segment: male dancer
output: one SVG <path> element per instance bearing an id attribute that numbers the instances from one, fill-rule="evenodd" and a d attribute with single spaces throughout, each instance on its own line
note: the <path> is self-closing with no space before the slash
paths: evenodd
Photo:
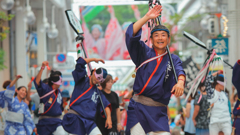
<path id="1" fill-rule="evenodd" d="M 177 85 L 173 74 L 173 70 L 170 63 L 168 55 L 166 51 L 166 47 L 170 42 L 170 32 L 165 26 L 161 25 L 156 26 L 151 32 L 150 40 L 153 44 L 153 48 L 149 48 L 144 42 L 140 40 L 142 31 L 141 27 L 150 19 L 154 19 L 159 16 L 162 10 L 160 5 L 156 5 L 155 7 L 150 10 L 146 15 L 135 23 L 131 24 L 128 28 L 126 35 L 126 44 L 130 55 L 132 60 L 137 68 L 136 77 L 135 82 L 133 88 L 135 94 L 131 100 L 129 106 L 128 111 L 127 130 L 131 130 L 131 135 L 144 135 L 148 133 L 152 134 L 170 135 L 169 130 L 168 118 L 167 113 L 167 106 L 169 102 L 171 94 L 175 91 L 175 96 L 178 97 L 182 95 L 184 90 L 185 76 L 184 71 L 182 67 L 182 63 L 178 56 L 171 54 L 178 79 Z"/>
<path id="2" fill-rule="evenodd" d="M 233 71 L 232 82 L 236 89 L 237 89 L 238 96 L 239 98 L 240 96 L 240 58 L 236 63 L 233 69 Z M 235 135 L 240 135 L 240 126 L 239 128 L 240 122 L 240 99 L 238 98 L 238 99 L 235 106 L 233 111 L 234 119 L 233 128 L 235 128 Z"/>
<path id="3" fill-rule="evenodd" d="M 101 133 L 99 129 L 96 125 L 94 121 L 96 110 L 99 109 L 102 113 L 103 115 L 103 111 L 99 97 L 99 93 L 101 96 L 106 113 L 107 117 L 105 127 L 108 127 L 108 129 L 112 129 L 111 113 L 110 108 L 110 104 L 103 94 L 97 90 L 97 88 L 96 84 L 103 83 L 107 75 L 107 73 L 106 69 L 102 68 L 98 68 L 97 70 L 93 70 L 90 77 L 88 77 L 85 69 L 85 65 L 90 62 L 94 61 L 98 63 L 100 60 L 103 64 L 105 60 L 94 58 L 88 58 L 82 59 L 84 58 L 79 57 L 74 71 L 72 73 L 75 83 L 75 85 L 70 102 L 70 109 L 68 113 L 64 115 L 63 122 L 63 126 L 66 131 L 72 134 L 83 135 L 87 134 L 88 135 L 101 135 Z"/>
<path id="4" fill-rule="evenodd" d="M 64 130 L 62 126 L 61 127 L 62 122 L 61 117 L 63 109 L 62 102 L 61 92 L 59 88 L 62 83 L 62 75 L 60 71 L 52 71 L 48 80 L 48 84 L 43 83 L 41 80 L 42 73 L 45 68 L 49 64 L 48 61 L 44 61 L 43 63 L 42 61 L 42 66 L 38 74 L 34 80 L 34 84 L 40 98 L 39 113 L 40 114 L 39 119 L 37 126 L 37 131 L 39 135 L 53 135 L 51 134 L 58 135 L 64 135 Z"/>

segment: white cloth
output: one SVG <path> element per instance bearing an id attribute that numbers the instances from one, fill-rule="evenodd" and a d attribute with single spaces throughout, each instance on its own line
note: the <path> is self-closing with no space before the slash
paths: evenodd
<path id="1" fill-rule="evenodd" d="M 222 123 L 218 123 L 210 124 L 209 127 L 209 131 L 210 135 L 218 135 L 221 130 L 224 134 L 225 135 L 231 135 L 232 129 L 231 122 L 224 122 Z"/>
<path id="2" fill-rule="evenodd" d="M 8 111 L 6 116 L 6 120 L 11 122 L 23 124 L 24 118 L 24 117 L 23 113 L 19 113 L 10 111 Z"/>
<path id="3" fill-rule="evenodd" d="M 210 124 L 226 122 L 231 122 L 231 120 L 228 104 L 228 99 L 224 91 L 218 92 L 216 89 L 214 92 L 214 96 L 213 98 L 208 100 L 210 103 L 210 104 L 214 103 L 214 105 L 212 109 L 211 108 Z"/>
<path id="4" fill-rule="evenodd" d="M 65 135 L 65 131 L 62 126 L 58 126 L 57 128 L 53 133 L 53 135 Z"/>
<path id="5" fill-rule="evenodd" d="M 98 127 L 95 127 L 90 133 L 89 135 L 102 135 L 102 134 Z"/>
<path id="6" fill-rule="evenodd" d="M 35 93 L 30 96 L 32 102 L 33 101 L 35 104 L 35 111 L 38 107 L 39 109 L 40 99 L 40 98 L 37 92 Z M 33 120 L 35 124 L 37 124 L 39 119 L 38 117 L 34 115 L 34 116 Z"/>
<path id="7" fill-rule="evenodd" d="M 137 124 L 130 129 L 131 135 L 146 135 L 146 134 L 140 123 L 138 122 Z M 147 133 L 150 135 L 170 135 L 170 133 L 169 132 L 161 131 L 156 131 L 158 132 L 153 132 Z"/>

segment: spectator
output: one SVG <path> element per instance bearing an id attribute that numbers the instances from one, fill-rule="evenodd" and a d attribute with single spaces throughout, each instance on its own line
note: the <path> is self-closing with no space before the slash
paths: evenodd
<path id="1" fill-rule="evenodd" d="M 69 102 L 70 98 L 69 91 L 67 90 L 63 90 L 61 94 L 62 94 L 63 105 L 64 111 L 63 109 L 63 114 L 62 115 L 66 114 L 68 112 L 69 106 Z"/>
<path id="2" fill-rule="evenodd" d="M 201 93 L 198 95 L 196 97 L 194 101 L 194 111 L 192 119 L 194 124 L 196 128 L 196 135 L 209 135 L 209 124 L 208 113 L 208 109 L 210 106 L 209 102 L 207 100 L 207 93 L 205 89 L 204 83 L 200 83 L 198 87 Z"/>
<path id="3" fill-rule="evenodd" d="M 112 86 L 114 82 L 111 75 L 107 75 L 106 79 L 105 80 L 101 85 L 103 89 L 102 92 L 105 96 L 107 100 L 111 103 L 112 109 L 111 115 L 112 121 L 112 128 L 110 129 L 105 128 L 105 123 L 106 119 L 102 117 L 101 116 L 99 112 L 96 116 L 96 123 L 103 135 L 117 135 L 117 133 L 121 131 L 122 128 L 121 123 L 119 103 L 119 99 L 117 94 L 115 92 L 111 91 L 112 87 Z"/>
<path id="4" fill-rule="evenodd" d="M 194 100 L 197 94 L 197 93 L 194 95 L 192 95 L 190 96 L 186 105 L 186 112 L 185 119 L 186 117 L 185 127 L 184 129 L 185 135 L 194 135 L 196 133 L 196 129 L 192 119 L 194 111 Z"/>

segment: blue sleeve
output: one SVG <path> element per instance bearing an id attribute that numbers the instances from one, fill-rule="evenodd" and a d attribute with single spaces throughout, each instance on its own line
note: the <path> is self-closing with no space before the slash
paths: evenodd
<path id="1" fill-rule="evenodd" d="M 211 83 L 213 79 L 213 76 L 212 75 L 208 75 L 206 78 L 205 85 L 208 99 L 210 99 L 214 98 L 214 93 L 215 89 L 213 87 L 212 89 L 212 84 Z"/>
<path id="2" fill-rule="evenodd" d="M 31 119 L 31 115 L 27 105 L 25 105 L 24 118 L 23 124 L 27 135 L 31 135 L 33 131 L 33 130 L 35 127 L 35 125 L 32 118 Z"/>
<path id="3" fill-rule="evenodd" d="M 83 78 L 84 78 L 87 73 L 85 67 L 86 63 L 87 64 L 85 60 L 81 57 L 80 56 L 76 62 L 77 62 L 77 63 L 75 67 L 75 69 L 72 73 L 73 79 L 74 77 L 75 84 Z"/>
<path id="4" fill-rule="evenodd" d="M 137 67 L 145 60 L 146 56 L 146 54 L 150 49 L 144 42 L 139 39 L 141 39 L 142 29 L 139 30 L 135 36 L 133 36 L 133 24 L 131 24 L 128 28 L 125 35 L 126 35 L 125 42 L 126 40 L 126 45 L 131 58 L 134 63 Z"/>
<path id="5" fill-rule="evenodd" d="M 12 104 L 13 98 L 14 98 L 15 90 L 15 85 L 11 87 L 9 86 L 11 85 L 8 85 L 4 93 L 4 99 L 7 101 L 9 106 L 13 105 Z"/>
<path id="6" fill-rule="evenodd" d="M 174 62 L 175 60 L 174 65 L 176 73 L 176 74 L 179 78 L 180 75 L 184 75 L 185 77 L 185 72 L 183 68 L 182 67 L 182 62 L 178 56 L 176 55 L 174 55 Z"/>
<path id="7" fill-rule="evenodd" d="M 104 106 L 104 108 L 109 107 L 112 112 L 112 110 L 111 105 L 107 99 L 106 98 L 100 90 L 99 92 Z M 100 97 L 98 100 L 98 106 L 97 104 L 99 111 L 100 109 L 100 112 L 102 116 L 102 117 L 106 118 L 105 117 L 102 105 L 100 101 Z"/>
<path id="8" fill-rule="evenodd" d="M 3 108 L 5 107 L 5 100 L 4 95 L 5 91 L 1 91 L 0 94 L 0 107 Z"/>
<path id="9" fill-rule="evenodd" d="M 33 82 L 34 82 L 35 87 L 38 93 L 39 97 L 41 97 L 49 92 L 50 92 L 51 89 L 48 88 L 50 88 L 47 84 L 43 83 L 40 79 L 40 82 L 39 87 L 36 82 L 36 77 Z"/>
<path id="10" fill-rule="evenodd" d="M 232 82 L 236 89 L 237 89 L 238 97 L 240 97 L 240 82 L 239 84 L 240 80 L 240 60 L 238 60 L 234 66 L 233 68 L 233 72 L 232 76 L 233 74 L 232 78 Z"/>

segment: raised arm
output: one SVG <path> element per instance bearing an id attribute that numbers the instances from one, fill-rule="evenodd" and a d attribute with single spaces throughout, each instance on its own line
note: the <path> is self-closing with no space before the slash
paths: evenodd
<path id="1" fill-rule="evenodd" d="M 47 62 L 49 61 L 44 61 L 43 63 L 42 61 L 42 66 L 39 72 L 36 77 L 35 81 L 38 86 L 40 85 L 41 78 L 43 71 L 45 68 L 46 65 L 47 67 L 49 63 Z"/>
<path id="2" fill-rule="evenodd" d="M 11 82 L 9 86 L 7 86 L 7 88 L 5 92 L 4 93 L 4 99 L 8 102 L 8 106 L 11 106 L 12 105 L 12 101 L 14 97 L 15 91 L 15 86 L 14 85 L 20 77 L 21 78 L 23 77 L 21 75 L 17 75 L 15 79 Z"/>
<path id="3" fill-rule="evenodd" d="M 95 61 L 97 64 L 100 60 L 100 62 L 104 63 L 106 62 L 102 59 L 94 58 L 86 58 L 84 59 L 88 65 L 89 62 Z"/>
<path id="4" fill-rule="evenodd" d="M 21 75 L 17 75 L 13 81 L 12 80 L 9 86 L 10 87 L 14 86 L 14 85 L 20 77 L 21 78 L 23 77 Z"/>
<path id="5" fill-rule="evenodd" d="M 160 14 L 160 13 L 162 10 L 162 6 L 160 5 L 156 5 L 155 7 L 148 11 L 148 13 L 143 17 L 139 20 L 133 24 L 133 35 L 134 37 L 137 33 L 142 27 L 149 19 L 153 19 L 157 18 Z"/>
<path id="6" fill-rule="evenodd" d="M 85 65 L 89 63 L 90 62 L 95 61 L 97 64 L 100 60 L 102 63 L 105 63 L 104 60 L 95 58 L 85 58 L 79 57 L 76 62 L 77 62 L 76 67 L 75 65 L 75 69 L 72 73 L 72 75 L 74 79 L 75 83 L 78 83 L 81 79 L 85 77 L 87 73 L 86 72 Z"/>
<path id="7" fill-rule="evenodd" d="M 28 86 L 27 95 L 26 99 L 29 101 L 31 101 L 30 93 L 32 85 L 32 81 L 30 81 L 27 86 Z"/>

